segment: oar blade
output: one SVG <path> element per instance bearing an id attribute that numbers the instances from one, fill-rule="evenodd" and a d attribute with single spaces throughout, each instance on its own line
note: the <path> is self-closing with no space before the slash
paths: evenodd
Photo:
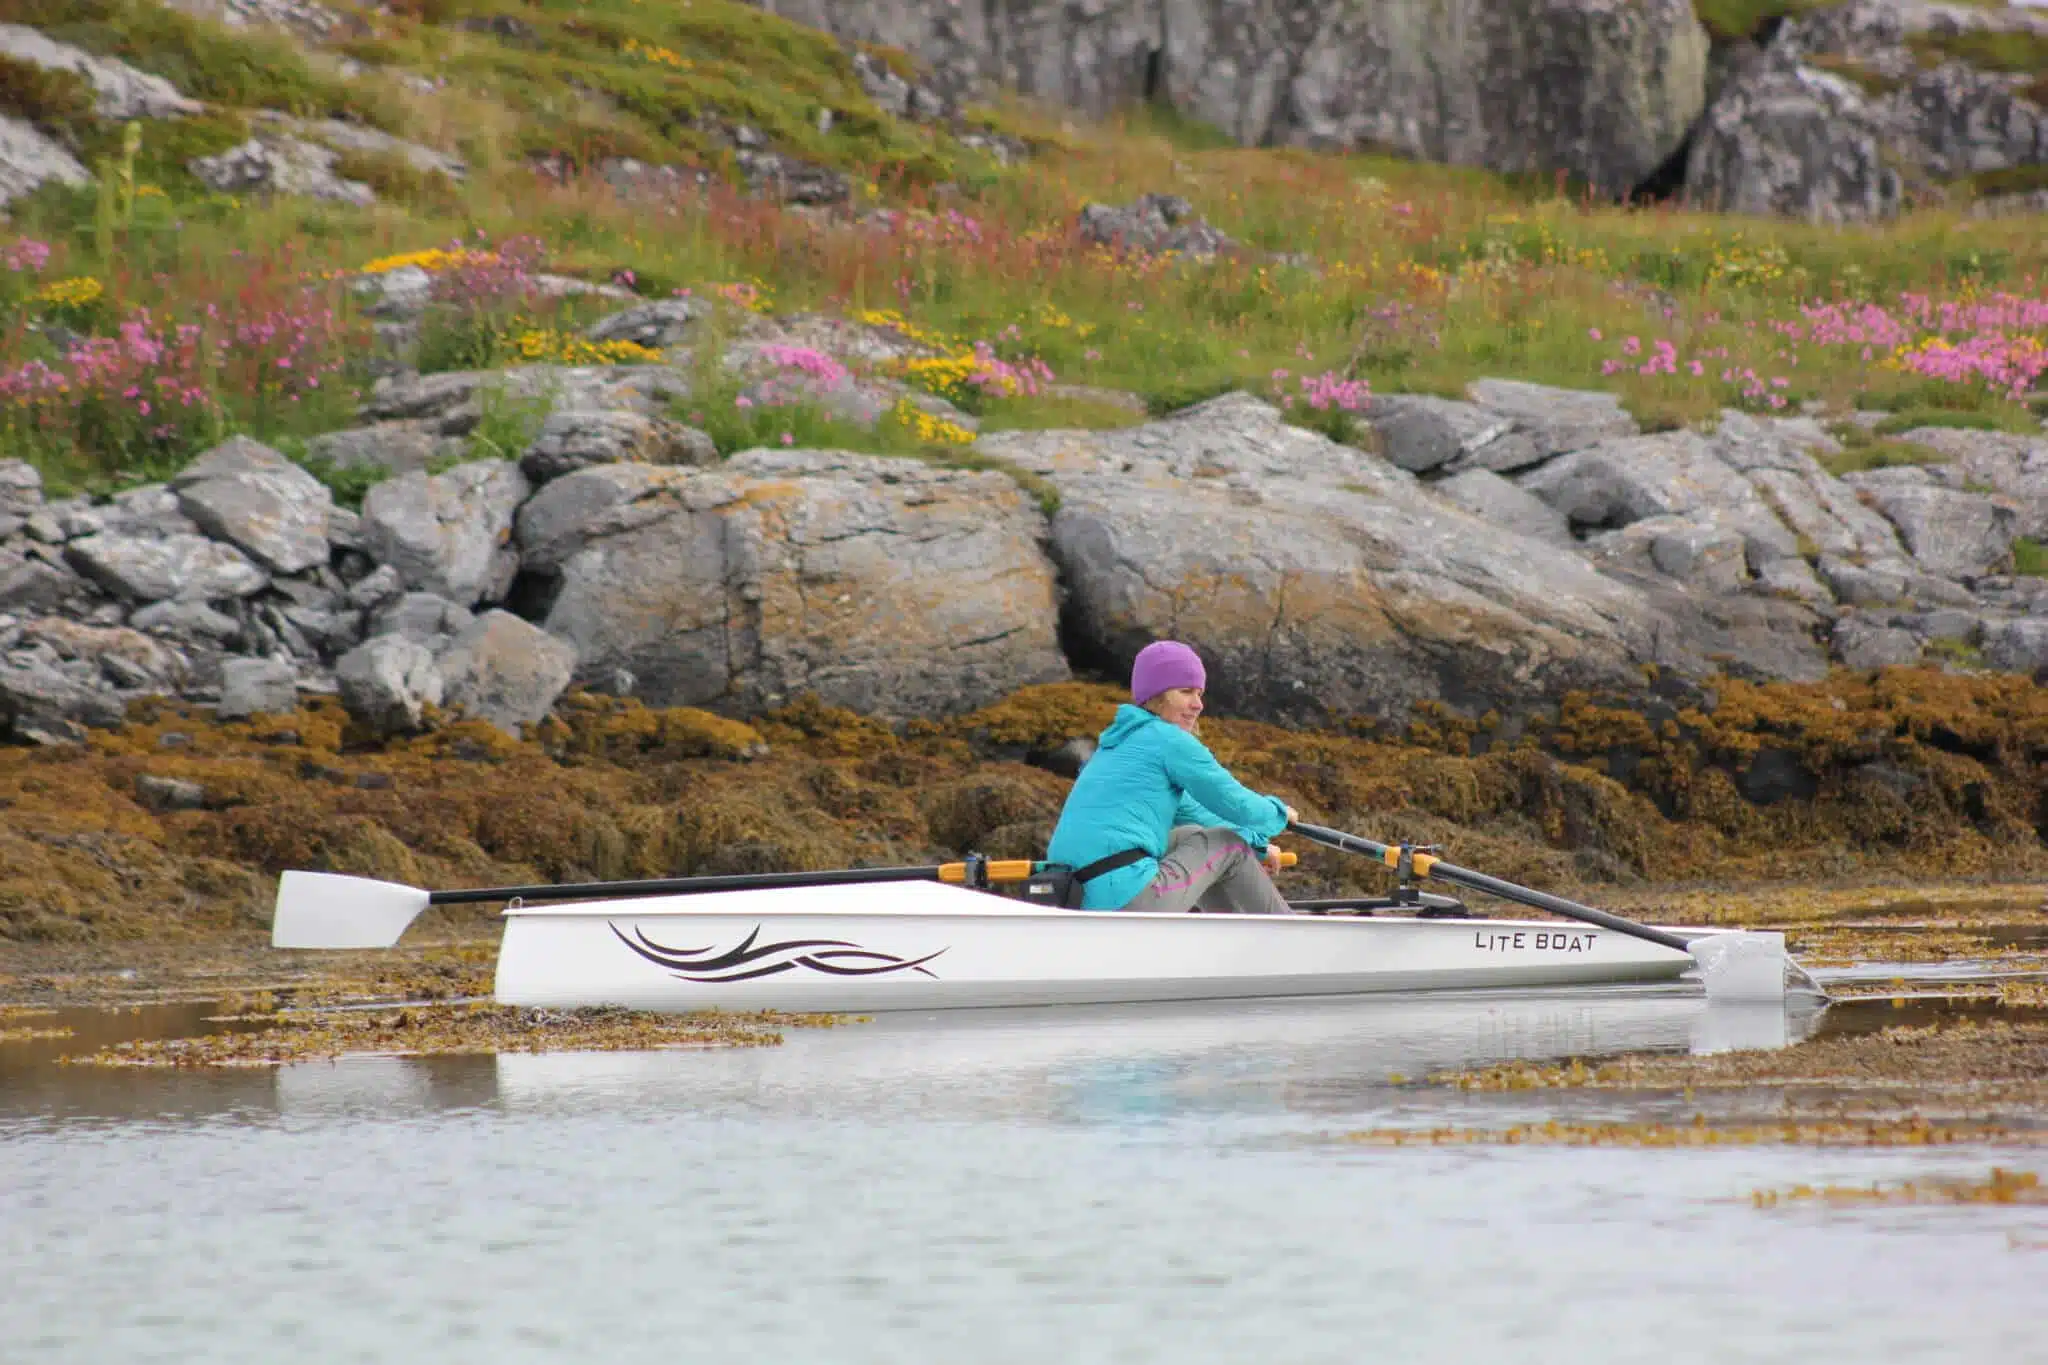
<path id="1" fill-rule="evenodd" d="M 276 948 L 351 949 L 391 947 L 405 929 L 429 904 L 430 892 L 405 885 L 330 873 L 287 871 L 281 876 L 274 914 L 272 942 Z"/>
<path id="2" fill-rule="evenodd" d="M 1733 931 L 1703 935 L 1690 941 L 1688 949 L 1698 963 L 1708 998 L 1736 1002 L 1783 1002 L 1786 997 L 1787 958 L 1783 933 L 1770 931 Z"/>

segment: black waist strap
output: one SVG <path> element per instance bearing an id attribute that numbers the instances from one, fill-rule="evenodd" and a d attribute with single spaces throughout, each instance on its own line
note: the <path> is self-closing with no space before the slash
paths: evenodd
<path id="1" fill-rule="evenodd" d="M 1074 870 L 1071 875 L 1076 883 L 1084 884 L 1100 876 L 1153 856 L 1147 850 L 1140 848 L 1129 848 L 1104 857 Z"/>

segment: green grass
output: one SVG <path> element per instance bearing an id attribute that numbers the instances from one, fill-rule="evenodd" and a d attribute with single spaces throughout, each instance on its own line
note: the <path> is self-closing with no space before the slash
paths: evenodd
<path id="1" fill-rule="evenodd" d="M 0 21 L 36 27 L 53 39 L 76 45 L 92 53 L 114 57 L 166 79 L 188 96 L 208 102 L 247 108 L 271 108 L 307 116 L 353 117 L 394 132 L 403 129 L 404 111 L 378 81 L 348 81 L 316 71 L 292 39 L 259 29 L 230 30 L 144 0 L 0 0 Z"/>
<path id="2" fill-rule="evenodd" d="M 1909 407 L 1893 413 L 1874 428 L 1874 435 L 1889 436 L 1920 428 L 1936 427 L 2035 434 L 2039 433 L 2039 423 L 2028 414 L 2010 404 L 2002 404 L 1996 409 L 1969 411 L 1923 407 Z"/>
<path id="3" fill-rule="evenodd" d="M 1712 38 L 1723 40 L 1751 37 L 1757 34 L 1768 20 L 1785 18 L 1813 9 L 1824 7 L 1831 0 L 1693 0 L 1694 13 Z"/>
<path id="4" fill-rule="evenodd" d="M 2013 542 L 2014 574 L 2033 577 L 2048 577 L 2048 545 L 2027 537 L 2020 537 Z"/>
<path id="5" fill-rule="evenodd" d="M 338 47 L 389 72 L 339 84 L 283 39 L 170 15 L 138 0 L 0 0 L 0 17 L 46 22 L 54 33 L 160 71 L 216 104 L 202 117 L 145 124 L 135 177 L 162 190 L 112 225 L 97 193 L 48 188 L 13 206 L 16 230 L 54 245 L 45 279 L 89 275 L 107 284 L 98 330 L 136 308 L 175 319 L 212 305 L 236 316 L 310 294 L 356 323 L 357 298 L 322 277 L 385 255 L 530 233 L 547 248 L 537 267 L 599 281 L 630 268 L 644 297 L 758 285 L 778 313 L 894 309 L 956 351 L 982 339 L 1008 358 L 1041 357 L 1064 383 L 1127 390 L 1160 414 L 1236 388 L 1271 393 L 1273 371 L 1366 377 L 1375 391 L 1457 394 L 1483 374 L 1611 391 L 1651 426 L 1706 420 L 1743 397 L 1725 370 L 1786 379 L 1781 399 L 1890 410 L 1898 423 L 2025 427 L 2030 415 L 1996 393 L 1894 370 L 1885 355 L 1781 340 L 1805 303 L 2038 289 L 2048 257 L 2037 223 L 1920 210 L 1892 224 L 1843 228 L 1581 202 L 1538 183 L 1374 155 L 1238 148 L 1222 135 L 1151 107 L 1093 126 L 1009 97 L 969 116 L 1032 144 L 1033 160 L 1000 168 L 938 129 L 890 120 L 868 102 L 838 45 L 737 0 L 694 0 L 690 6 L 626 0 L 436 0 L 370 19 L 375 30 Z M 185 167 L 246 137 L 250 105 L 356 115 L 466 157 L 473 170 L 459 187 L 384 156 L 344 156 L 341 173 L 375 185 L 384 201 L 370 208 L 206 195 Z M 845 171 L 858 209 L 887 206 L 919 225 L 893 233 L 828 224 L 716 185 L 703 203 L 623 202 L 592 179 L 555 185 L 532 174 L 536 154 L 584 165 L 610 153 L 733 173 L 719 127 L 751 123 L 781 151 Z M 1205 265 L 1112 258 L 1071 241 L 1073 214 L 1088 201 L 1126 202 L 1140 189 L 1180 194 L 1253 253 Z M 822 412 L 716 418 L 720 449 L 798 442 L 945 459 L 909 433 L 848 429 Z M 426 327 L 425 366 L 466 368 L 515 360 L 513 318 L 439 314 Z M 985 427 L 1113 426 L 1134 419 L 1118 407 L 1046 398 L 987 402 Z M 348 421 L 347 406 L 286 412 L 223 392 L 232 420 L 269 440 Z M 120 131 L 79 115 L 76 89 L 60 83 L 24 95 L 50 124 L 70 126 L 89 159 L 111 156 Z M 1632 336 L 1643 352 L 1668 340 L 1703 373 L 1646 374 L 1619 349 Z M 1703 4 L 1702 18 L 1740 33 L 1793 5 Z M 0 335 L 0 368 L 51 357 L 21 328 Z M 406 68 L 446 79 L 434 93 L 408 91 L 395 77 Z M 1312 270 L 1263 261 L 1258 250 L 1308 253 Z M 611 304 L 577 303 L 555 322 L 570 328 Z M 29 88 L 28 74 L 0 66 L 0 86 Z M 497 30 L 459 26 L 498 16 Z"/>
<path id="6" fill-rule="evenodd" d="M 1950 457 L 1933 448 L 1872 433 L 1852 423 L 1839 423 L 1832 430 L 1842 449 L 1837 453 L 1816 455 L 1817 462 L 1830 473 L 1838 477 L 1849 473 L 1901 466 L 1919 466 L 1948 463 Z"/>

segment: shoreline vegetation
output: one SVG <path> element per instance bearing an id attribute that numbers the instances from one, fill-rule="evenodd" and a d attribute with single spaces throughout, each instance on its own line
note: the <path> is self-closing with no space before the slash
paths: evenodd
<path id="1" fill-rule="evenodd" d="M 264 30 L 223 28 L 136 0 L 6 0 L 0 16 L 168 76 L 204 108 L 186 117 L 117 121 L 93 116 L 82 78 L 9 61 L 12 97 L 103 171 L 97 187 L 53 184 L 15 202 L 0 282 L 12 322 L 0 339 L 0 457 L 26 457 L 56 492 L 157 479 L 234 430 L 289 449 L 349 422 L 376 336 L 359 284 L 402 268 L 425 272 L 441 302 L 417 337 L 422 371 L 532 362 L 637 363 L 645 347 L 584 342 L 577 329 L 616 303 L 592 292 L 540 297 L 518 286 L 540 272 L 653 300 L 696 299 L 738 325 L 751 315 L 819 312 L 891 328 L 937 353 L 897 368 L 907 385 L 976 413 L 983 429 L 1129 423 L 1128 394 L 1157 414 L 1239 387 L 1276 398 L 1302 421 L 1346 436 L 1370 393 L 1456 394 L 1487 375 L 1616 392 L 1648 430 L 1711 421 L 1722 408 L 1871 415 L 1841 458 L 1851 468 L 1935 456 L 1889 437 L 1929 424 L 2039 432 L 2048 312 L 2038 218 L 1969 217 L 1964 200 L 1849 229 L 1599 202 L 1547 184 L 1367 155 L 1242 148 L 1157 107 L 1086 126 L 1008 99 L 925 124 L 882 113 L 836 42 L 732 0 L 704 0 L 685 12 L 615 0 L 426 18 L 349 11 L 348 35 L 309 49 Z M 420 139 L 342 158 L 335 173 L 375 202 L 222 193 L 196 180 L 192 163 L 266 132 L 262 111 Z M 791 387 L 791 401 L 750 415 L 731 392 L 687 400 L 724 451 L 783 439 L 943 457 L 966 434 L 907 412 L 872 429 L 850 429 Z M 1075 229 L 1081 208 L 1137 190 L 1185 197 L 1210 233 L 1199 252 L 1104 244 Z M 826 206 L 764 194 L 752 146 L 780 147 L 782 186 L 799 165 L 824 178 Z M 628 162 L 671 171 L 657 195 L 621 176 Z M 326 470 L 344 497 L 361 497 L 363 473 Z M 826 358 L 789 357 L 793 380 Z M 860 57 L 909 69 L 901 53 Z"/>

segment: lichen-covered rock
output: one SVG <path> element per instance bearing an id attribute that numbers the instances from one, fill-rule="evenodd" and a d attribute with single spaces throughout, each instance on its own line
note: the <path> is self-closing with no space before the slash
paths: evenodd
<path id="1" fill-rule="evenodd" d="M 438 476 L 419 472 L 380 482 L 365 495 L 360 536 L 373 559 L 397 567 L 411 589 L 432 592 L 466 606 L 481 599 L 499 600 L 509 586 L 518 564 L 508 545 L 514 512 L 530 493 L 530 484 L 514 463 L 501 460 L 482 460 L 460 465 Z"/>
<path id="2" fill-rule="evenodd" d="M 273 573 L 292 574 L 327 563 L 329 555 L 328 525 L 334 502 L 330 490 L 308 472 L 265 445 L 240 435 L 198 457 L 170 481 L 181 511 L 210 536 L 233 543 Z"/>
<path id="3" fill-rule="evenodd" d="M 1053 569 L 1039 548 L 1043 519 L 1023 493 L 1004 475 L 938 469 L 913 461 L 825 452 L 754 452 L 704 472 L 626 464 L 595 466 L 550 483 L 520 515 L 519 542 L 529 571 L 550 571 L 559 583 L 544 625 L 579 651 L 578 675 L 603 688 L 623 669 L 635 694 L 655 703 L 753 709 L 812 693 L 835 705 L 902 715 L 946 713 L 982 704 L 1023 683 L 1063 677 Z"/>
<path id="4" fill-rule="evenodd" d="M 443 704 L 517 735 L 521 726 L 535 723 L 545 717 L 573 677 L 576 663 L 575 647 L 507 612 L 495 609 L 480 616 L 436 658 L 444 683 Z"/>

